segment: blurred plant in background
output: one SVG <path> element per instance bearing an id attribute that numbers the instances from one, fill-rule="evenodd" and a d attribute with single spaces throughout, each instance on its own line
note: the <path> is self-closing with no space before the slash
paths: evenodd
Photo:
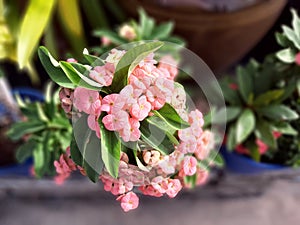
<path id="1" fill-rule="evenodd" d="M 7 134 L 14 141 L 24 141 L 17 150 L 16 157 L 19 163 L 25 162 L 28 158 L 33 157 L 34 161 L 34 173 L 37 177 L 41 177 L 44 175 L 51 175 L 55 174 L 55 168 L 53 164 L 53 161 L 58 159 L 60 155 L 64 153 L 66 149 L 70 144 L 70 140 L 72 135 L 71 125 L 63 110 L 60 105 L 58 90 L 53 93 L 52 88 L 53 85 L 49 84 L 45 94 L 45 102 L 31 102 L 27 99 L 23 100 L 18 95 L 17 98 L 18 104 L 24 117 L 23 121 L 18 122 L 13 124 Z"/>
<path id="2" fill-rule="evenodd" d="M 32 82 L 39 82 L 39 77 L 35 69 L 33 60 L 35 55 L 35 51 L 42 38 L 44 43 L 51 51 L 55 56 L 62 55 L 69 53 L 75 57 L 80 57 L 83 49 L 88 44 L 83 22 L 83 16 L 86 16 L 88 22 L 92 29 L 109 26 L 108 20 L 103 8 L 104 6 L 114 15 L 118 15 L 116 18 L 120 20 L 124 20 L 123 12 L 118 9 L 118 5 L 113 1 L 102 1 L 92 0 L 88 1 L 68 0 L 50 0 L 46 1 L 40 0 L 16 1 L 10 1 L 0 0 L 0 60 L 9 60 L 17 63 L 20 69 L 26 69 L 31 78 Z"/>
<path id="3" fill-rule="evenodd" d="M 284 72 L 286 76 L 291 77 L 290 82 L 293 82 L 296 88 L 291 94 L 291 96 L 284 103 L 289 106 L 294 110 L 300 115 L 300 49 L 300 20 L 298 15 L 296 11 L 292 10 L 293 19 L 291 28 L 287 26 L 282 26 L 283 32 L 276 34 L 277 41 L 284 49 L 278 52 L 277 52 L 276 56 L 284 63 L 286 67 Z M 297 135 L 289 134 L 282 135 L 278 140 L 278 149 L 283 149 L 286 151 L 278 151 L 274 153 L 271 157 L 267 154 L 267 160 L 270 160 L 270 157 L 276 163 L 289 165 L 295 167 L 300 167 L 300 120 L 299 118 L 296 120 L 291 122 L 291 127 L 299 133 Z"/>
<path id="4" fill-rule="evenodd" d="M 101 42 L 102 42 L 100 47 L 94 47 L 92 50 L 96 53 L 94 54 L 100 55 L 108 51 L 113 48 L 127 43 L 140 41 L 151 40 L 158 40 L 178 44 L 173 46 L 168 45 L 168 48 L 164 47 L 162 48 L 161 52 L 167 53 L 172 55 L 173 57 L 178 58 L 178 47 L 186 46 L 184 40 L 179 37 L 172 34 L 174 27 L 174 22 L 167 22 L 159 24 L 156 24 L 156 22 L 153 18 L 149 17 L 143 9 L 139 9 L 139 22 L 132 20 L 128 22 L 121 25 L 114 31 L 107 29 L 99 29 L 94 31 L 94 36 L 101 38 Z"/>
<path id="5" fill-rule="evenodd" d="M 297 58 L 300 47 L 300 20 L 296 12 L 292 9 L 293 17 L 293 29 L 283 26 L 283 33 L 277 33 L 276 36 L 278 43 L 285 48 L 277 53 L 266 57 L 263 63 L 260 64 L 253 59 L 245 66 L 238 66 L 236 73 L 236 78 L 228 77 L 221 81 L 221 85 L 225 99 L 227 103 L 227 107 L 218 111 L 215 116 L 227 114 L 227 121 L 215 121 L 218 123 L 227 123 L 227 130 L 226 145 L 229 150 L 235 150 L 239 153 L 249 155 L 256 161 L 262 161 L 292 166 L 299 166 L 299 154 L 300 150 L 299 139 L 299 117 L 300 113 L 299 109 L 300 71 L 300 63 L 297 62 Z"/>

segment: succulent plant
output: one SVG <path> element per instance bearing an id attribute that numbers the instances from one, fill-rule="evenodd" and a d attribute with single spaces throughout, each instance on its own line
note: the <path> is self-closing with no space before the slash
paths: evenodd
<path id="1" fill-rule="evenodd" d="M 71 126 L 68 119 L 60 105 L 58 94 L 58 91 L 52 93 L 52 85 L 48 84 L 44 102 L 31 102 L 27 99 L 22 99 L 17 95 L 17 101 L 23 115 L 24 115 L 24 119 L 12 125 L 7 134 L 12 140 L 17 141 L 23 140 L 23 142 L 16 151 L 16 159 L 21 163 L 27 160 L 28 158 L 33 157 L 34 161 L 34 172 L 37 177 L 40 177 L 44 175 L 51 175 L 55 174 L 55 169 L 53 164 L 53 160 L 57 160 L 70 144 L 71 134 L 72 136 Z"/>

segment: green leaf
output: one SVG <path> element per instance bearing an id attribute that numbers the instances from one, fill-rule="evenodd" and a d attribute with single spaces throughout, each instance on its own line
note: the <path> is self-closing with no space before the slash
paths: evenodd
<path id="1" fill-rule="evenodd" d="M 78 147 L 75 139 L 74 135 L 73 133 L 71 142 L 70 147 L 70 151 L 72 160 L 78 165 L 82 167 L 83 161 L 82 153 L 81 152 Z"/>
<path id="2" fill-rule="evenodd" d="M 107 130 L 102 122 L 102 118 L 100 117 L 99 123 L 101 134 L 101 147 L 102 159 L 107 170 L 112 177 L 117 178 L 118 176 L 118 172 L 120 159 L 121 149 L 121 143 L 120 139 L 115 132 Z"/>
<path id="3" fill-rule="evenodd" d="M 99 175 L 102 171 L 103 167 L 103 163 L 100 149 L 101 143 L 100 139 L 96 136 L 95 132 L 89 129 L 87 122 L 87 115 L 82 115 L 73 125 L 73 129 L 75 141 L 73 140 L 71 144 L 71 155 L 72 159 L 76 160 L 76 164 L 82 165 L 91 181 L 96 182 L 98 181 Z M 82 157 L 82 163 L 78 162 Z M 76 141 L 76 146 L 75 144 Z M 77 149 L 76 147 L 77 144 Z M 81 152 L 81 157 L 80 155 Z"/>
<path id="4" fill-rule="evenodd" d="M 295 111 L 284 105 L 272 105 L 256 110 L 267 118 L 279 121 L 280 120 L 293 120 L 299 118 L 299 116 L 296 111 Z"/>
<path id="5" fill-rule="evenodd" d="M 299 41 L 300 39 L 300 20 L 296 10 L 295 9 L 291 9 L 292 17 L 293 15 L 292 25 L 296 35 L 298 38 Z"/>
<path id="6" fill-rule="evenodd" d="M 95 81 L 89 78 L 88 77 L 89 72 L 83 65 L 76 63 L 70 63 L 63 61 L 61 61 L 59 62 L 62 69 L 65 73 L 67 77 L 71 80 L 74 85 L 82 87 L 93 90 L 101 90 L 103 86 L 98 83 Z"/>
<path id="7" fill-rule="evenodd" d="M 256 106 L 263 106 L 268 105 L 272 102 L 278 99 L 284 94 L 284 90 L 273 90 L 269 91 L 260 95 L 254 100 L 253 105 Z"/>
<path id="8" fill-rule="evenodd" d="M 35 140 L 31 139 L 30 139 L 19 147 L 16 152 L 16 158 L 19 163 L 23 163 L 24 162 L 33 154 L 33 150 L 35 149 L 37 144 Z"/>
<path id="9" fill-rule="evenodd" d="M 263 120 L 259 120 L 256 127 L 255 133 L 257 138 L 261 139 L 263 142 L 272 148 L 275 149 L 277 148 L 277 143 L 273 134 L 273 130 L 271 125 L 267 122 Z"/>
<path id="10" fill-rule="evenodd" d="M 179 145 L 179 143 L 177 139 L 174 135 L 174 134 L 177 130 L 176 128 L 172 127 L 162 119 L 161 118 L 154 115 L 155 116 L 153 116 L 146 118 L 146 120 L 148 123 L 157 127 L 164 131 L 167 136 L 173 144 L 178 145 Z"/>
<path id="11" fill-rule="evenodd" d="M 139 39 L 142 40 L 147 40 L 150 36 L 154 27 L 154 20 L 152 18 L 148 17 L 145 11 L 141 8 L 138 10 L 140 19 L 139 34 Z"/>
<path id="12" fill-rule="evenodd" d="M 225 164 L 224 160 L 220 154 L 217 154 L 213 161 L 215 163 L 213 164 L 219 167 L 223 168 Z"/>
<path id="13" fill-rule="evenodd" d="M 282 133 L 283 134 L 287 135 L 291 135 L 295 136 L 298 135 L 298 131 L 293 128 L 288 122 L 281 122 L 274 125 L 274 130 L 275 130 Z"/>
<path id="14" fill-rule="evenodd" d="M 92 55 L 91 56 L 86 48 L 85 48 L 83 52 L 83 54 L 85 58 L 91 66 L 95 67 L 96 66 L 103 66 L 105 64 L 103 60 L 96 56 Z"/>
<path id="15" fill-rule="evenodd" d="M 197 178 L 197 174 L 195 174 L 191 176 L 184 176 L 184 182 L 187 186 L 191 186 L 189 187 L 194 188 L 196 185 Z"/>
<path id="16" fill-rule="evenodd" d="M 212 150 L 212 152 L 211 150 L 207 159 L 208 163 L 208 166 L 211 165 L 212 161 L 214 163 L 212 164 L 218 167 L 223 167 L 224 165 L 225 164 L 223 159 L 221 155 L 217 153 L 219 152 Z"/>
<path id="17" fill-rule="evenodd" d="M 222 91 L 223 94 L 226 101 L 227 102 L 233 105 L 239 105 L 241 104 L 241 100 L 238 93 L 238 90 L 234 90 L 230 88 L 230 85 L 235 83 L 230 81 L 232 80 L 225 80 L 225 79 L 221 81 L 220 84 Z"/>
<path id="18" fill-rule="evenodd" d="M 44 35 L 43 42 L 46 47 L 47 45 L 48 50 L 51 52 L 54 57 L 58 57 L 59 55 L 58 46 L 58 42 L 56 40 L 56 32 L 54 24 L 54 23 L 53 19 L 47 26 L 46 31 L 45 29 Z"/>
<path id="19" fill-rule="evenodd" d="M 161 40 L 159 39 L 167 38 L 172 32 L 174 27 L 174 23 L 170 22 L 168 22 L 166 23 L 160 24 L 159 26 L 155 27 L 152 33 L 151 38 Z"/>
<path id="20" fill-rule="evenodd" d="M 246 148 L 250 150 L 250 152 L 251 158 L 258 162 L 260 161 L 261 155 L 259 151 L 259 149 L 257 145 L 255 144 L 257 143 L 251 142 L 250 144 L 246 145 Z"/>
<path id="21" fill-rule="evenodd" d="M 60 86 L 68 88 L 74 89 L 75 86 L 72 83 L 66 76 L 62 69 L 59 67 L 59 63 L 54 59 L 45 47 L 41 46 L 38 50 L 38 54 L 42 64 L 48 74 L 52 80 Z"/>
<path id="22" fill-rule="evenodd" d="M 116 33 L 110 30 L 105 29 L 101 29 L 99 30 L 98 30 L 94 32 L 93 33 L 94 36 L 99 37 L 105 37 L 109 39 L 110 41 L 116 45 L 121 45 L 127 43 L 127 41 L 121 37 Z"/>
<path id="23" fill-rule="evenodd" d="M 253 83 L 252 74 L 249 74 L 246 69 L 242 67 L 238 67 L 237 69 L 237 73 L 238 87 L 239 87 L 238 89 L 245 103 L 249 103 L 249 98 L 251 93 L 253 93 Z"/>
<path id="24" fill-rule="evenodd" d="M 2 5 L 0 11 L 1 15 L 5 14 L 5 21 L 7 24 L 9 28 L 9 31 L 12 35 L 14 39 L 16 39 L 18 35 L 20 24 L 23 21 L 20 21 L 20 3 L 19 5 L 17 1 L 6 1 L 5 4 L 5 10 L 3 10 L 3 6 Z M 1 0 L 2 2 L 3 2 L 3 0 Z"/>
<path id="25" fill-rule="evenodd" d="M 293 43 L 289 40 L 288 39 L 284 34 L 276 32 L 275 34 L 276 40 L 278 44 L 284 47 L 289 47 L 293 46 Z"/>
<path id="26" fill-rule="evenodd" d="M 18 140 L 22 138 L 25 134 L 30 134 L 41 131 L 42 130 L 46 128 L 46 126 L 44 122 L 38 121 L 28 121 L 26 122 L 20 122 L 13 124 L 7 133 L 8 137 L 12 139 L 13 140 Z"/>
<path id="27" fill-rule="evenodd" d="M 241 108 L 233 106 L 229 106 L 221 109 L 213 115 L 212 123 L 215 124 L 224 124 L 232 121 L 238 117 L 241 112 Z"/>
<path id="28" fill-rule="evenodd" d="M 35 148 L 33 149 L 34 165 L 34 169 L 37 176 L 40 177 L 43 175 L 42 172 L 43 167 L 45 163 L 45 154 L 43 148 L 43 144 L 41 143 L 37 143 Z"/>
<path id="29" fill-rule="evenodd" d="M 236 131 L 236 142 L 239 144 L 245 141 L 253 131 L 255 127 L 255 116 L 251 110 L 249 109 L 245 109 L 239 117 L 237 122 Z"/>
<path id="30" fill-rule="evenodd" d="M 286 63 L 293 63 L 295 60 L 295 55 L 296 55 L 294 51 L 292 49 L 288 48 L 286 49 L 284 49 L 276 53 L 277 58 Z"/>
<path id="31" fill-rule="evenodd" d="M 56 2 L 55 0 L 46 0 L 48 1 L 40 0 L 30 0 L 29 4 L 22 22 L 20 29 L 20 33 L 18 38 L 17 49 L 17 56 L 20 68 L 22 68 L 27 65 L 34 52 L 35 48 L 38 44 L 43 32 L 45 29 L 49 20 L 50 20 L 53 9 Z"/>
<path id="32" fill-rule="evenodd" d="M 81 80 L 80 76 L 78 76 L 78 75 L 74 70 L 71 64 L 67 62 L 63 61 L 60 61 L 59 64 L 61 68 L 64 72 L 65 74 L 72 83 L 77 86 Z"/>
<path id="33" fill-rule="evenodd" d="M 167 155 L 173 152 L 175 148 L 174 149 L 174 145 L 167 135 L 163 130 L 156 126 L 151 124 L 145 120 L 141 122 L 140 130 L 141 132 L 141 139 L 149 145 L 155 149 L 161 152 L 162 154 Z"/>
<path id="34" fill-rule="evenodd" d="M 147 56 L 158 49 L 162 46 L 163 46 L 163 42 L 155 41 L 151 41 L 153 42 L 148 42 L 144 44 L 141 44 L 127 51 L 117 64 L 115 72 L 111 86 L 111 90 L 116 93 L 121 92 L 122 88 L 126 86 L 128 82 L 128 77 L 129 75 L 132 71 L 139 63 L 141 61 Z"/>
<path id="35" fill-rule="evenodd" d="M 41 121 L 48 122 L 49 120 L 47 116 L 44 111 L 40 102 L 35 102 L 36 109 L 38 116 L 38 117 Z"/>
<path id="36" fill-rule="evenodd" d="M 226 144 L 227 148 L 229 151 L 233 151 L 238 143 L 237 144 L 236 137 L 236 125 L 234 124 L 230 126 L 228 131 L 227 133 L 227 137 Z"/>
<path id="37" fill-rule="evenodd" d="M 284 25 L 283 24 L 282 28 L 284 32 L 284 33 L 290 41 L 292 41 L 294 45 L 295 45 L 297 49 L 300 49 L 300 39 L 294 31 L 290 28 Z"/>
<path id="38" fill-rule="evenodd" d="M 165 104 L 161 109 L 152 111 L 155 115 L 159 117 L 163 120 L 170 126 L 175 129 L 184 129 L 190 127 L 190 124 L 181 118 L 177 112 L 170 104 L 166 103 Z"/>

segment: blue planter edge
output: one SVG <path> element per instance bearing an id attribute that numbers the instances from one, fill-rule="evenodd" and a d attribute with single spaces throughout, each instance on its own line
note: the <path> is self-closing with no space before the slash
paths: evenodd
<path id="1" fill-rule="evenodd" d="M 253 175 L 262 173 L 275 171 L 288 169 L 289 167 L 282 165 L 265 163 L 257 162 L 253 160 L 252 159 L 237 153 L 233 151 L 232 152 L 228 151 L 226 147 L 222 146 L 220 150 L 220 152 L 222 155 L 225 161 L 226 165 L 226 169 L 230 172 L 237 174 L 244 174 Z"/>

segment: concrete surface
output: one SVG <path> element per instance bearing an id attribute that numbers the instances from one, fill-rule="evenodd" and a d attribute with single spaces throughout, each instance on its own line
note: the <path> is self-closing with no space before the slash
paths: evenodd
<path id="1" fill-rule="evenodd" d="M 169 225 L 276 225 L 300 225 L 300 183 L 296 181 L 292 181 L 278 180 L 270 184 L 262 195 L 231 197 L 221 197 L 213 192 L 207 192 L 211 188 L 202 189 L 198 189 L 194 192 L 186 192 L 174 199 L 162 199 L 150 198 L 142 196 L 140 199 L 140 206 L 137 210 L 127 213 L 123 213 L 119 205 L 109 193 L 105 193 L 101 191 L 99 186 L 83 183 L 82 189 L 86 189 L 88 193 L 77 195 L 69 191 L 67 187 L 51 188 L 52 184 L 41 182 L 32 186 L 32 192 L 38 192 L 33 189 L 35 185 L 46 185 L 50 190 L 53 189 L 53 193 L 41 195 L 42 194 L 27 194 L 9 191 L 2 188 L 2 195 L 0 195 L 0 225 L 128 225 L 158 225 L 162 224 Z M 75 183 L 77 190 L 80 190 L 80 183 Z M 6 182 L 0 181 L 0 186 Z M 59 195 L 60 189 L 63 194 Z M 95 191 L 99 189 L 99 193 Z"/>

